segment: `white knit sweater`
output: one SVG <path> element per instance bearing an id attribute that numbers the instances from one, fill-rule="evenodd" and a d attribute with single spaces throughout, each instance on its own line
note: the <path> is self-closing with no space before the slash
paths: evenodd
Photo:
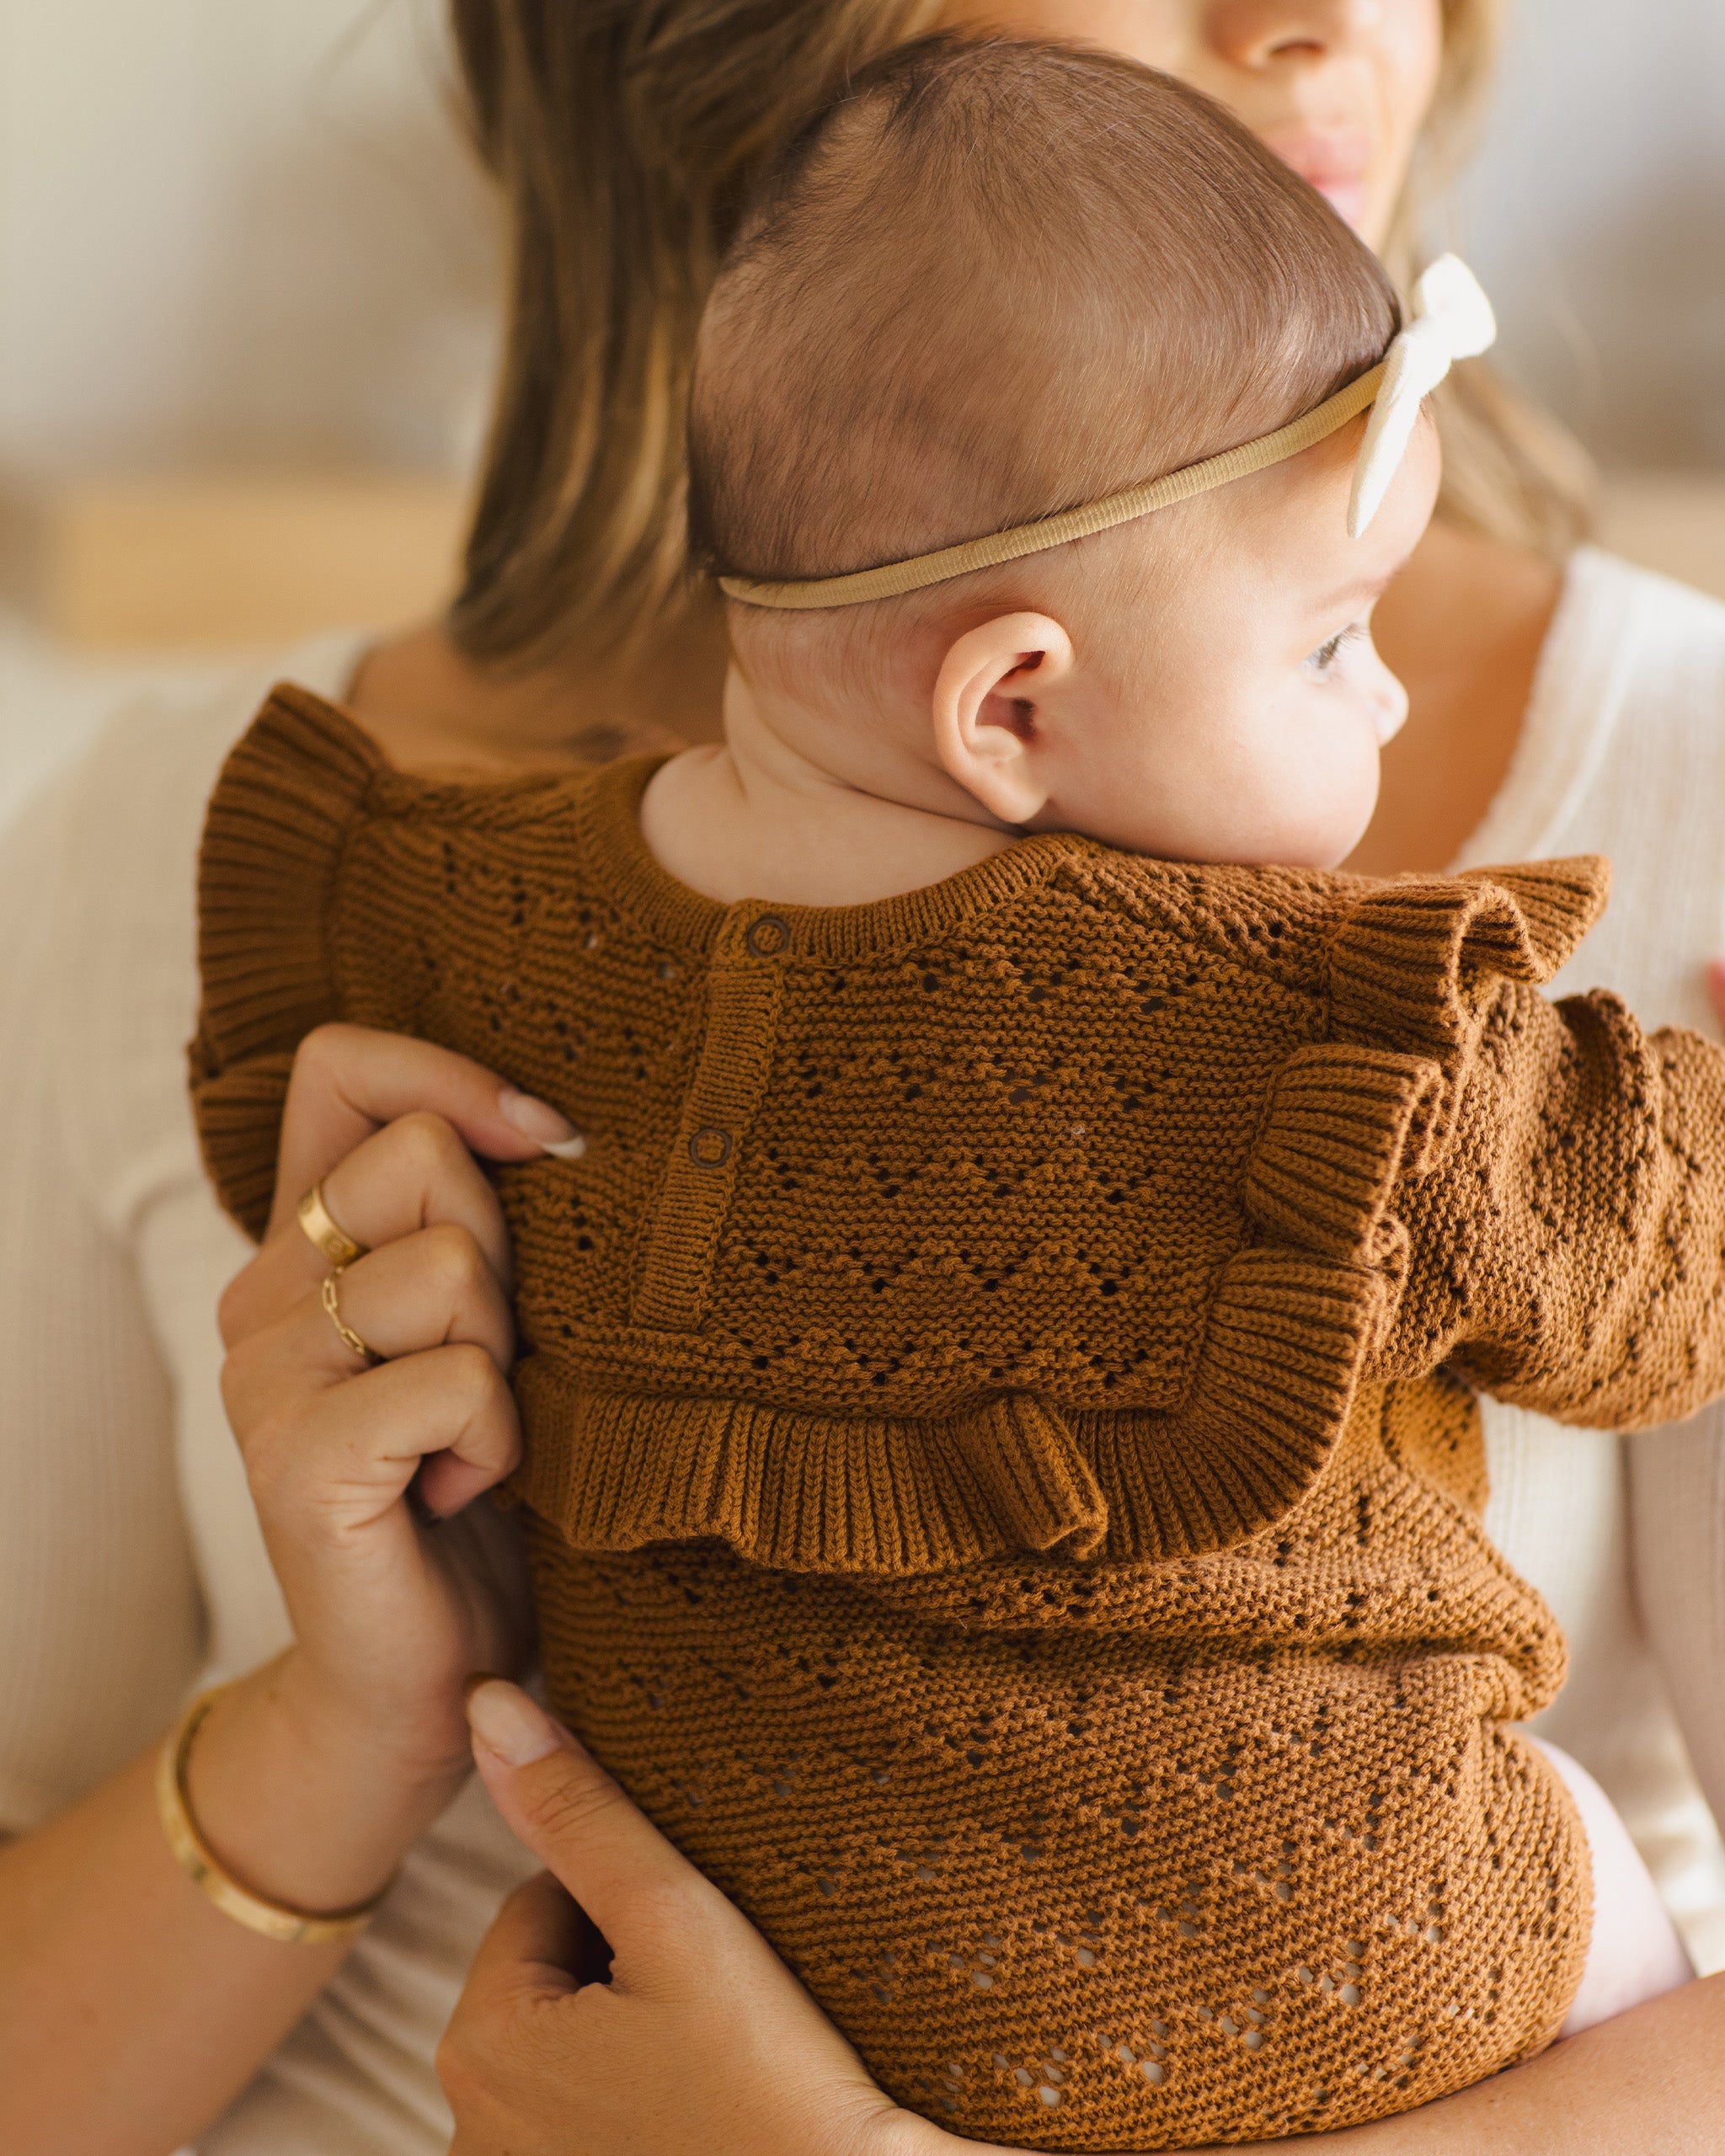
<path id="1" fill-rule="evenodd" d="M 131 712 L 0 846 L 0 917 L 8 961 L 0 988 L 0 1831 L 25 1829 L 74 1799 L 159 1732 L 205 1667 L 243 1670 L 281 1646 L 286 1625 L 218 1400 L 215 1299 L 246 1248 L 206 1191 L 185 1105 L 184 1053 L 195 1002 L 192 883 L 201 808 L 222 757 L 268 686 L 260 674 L 194 707 Z M 1717 1414 L 1629 1446 L 1489 1407 L 1493 1531 L 1512 1561 L 1544 1590 L 1571 1636 L 1574 1674 L 1544 1726 L 1611 1790 L 1703 1963 L 1725 1965 L 1725 1864 L 1665 1699 L 1674 1699 L 1702 1781 L 1725 1816 L 1725 1427 Z M 1514 770 L 1467 857 L 1471 862 L 1597 849 L 1616 862 L 1614 905 L 1562 985 L 1610 985 L 1650 1022 L 1708 1025 L 1701 969 L 1725 943 L 1725 608 L 1590 552 L 1574 563 Z M 320 2000 L 200 2149 L 209 2156 L 433 2156 L 450 2132 L 430 2058 L 475 1944 L 505 1891 L 531 1868 L 473 1785 L 412 1856 L 385 1909 Z M 349 637 L 291 654 L 281 670 L 339 698 L 360 647 Z"/>

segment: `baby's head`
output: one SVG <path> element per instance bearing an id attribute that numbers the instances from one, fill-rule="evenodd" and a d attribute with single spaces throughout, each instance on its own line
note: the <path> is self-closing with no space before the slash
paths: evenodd
<path id="1" fill-rule="evenodd" d="M 820 579 L 902 560 L 1082 505 L 1263 436 L 1307 414 L 1381 360 L 1400 323 L 1397 299 L 1376 261 L 1321 199 L 1217 106 L 1177 82 L 1102 54 L 1004 41 L 976 45 L 930 40 L 879 62 L 787 152 L 719 275 L 702 331 L 692 414 L 692 518 L 697 549 L 722 574 L 768 582 Z M 1079 830 L 1117 846 L 1171 857 L 1330 866 L 1351 851 L 1375 804 L 1379 754 L 1406 704 L 1370 641 L 1370 606 L 1429 519 L 1439 460 L 1428 421 L 1365 536 L 1349 538 L 1347 507 L 1363 418 L 1292 460 L 1102 533 L 889 599 L 793 612 L 732 601 L 734 690 L 791 748 L 846 783 L 925 808 L 1021 828 Z"/>

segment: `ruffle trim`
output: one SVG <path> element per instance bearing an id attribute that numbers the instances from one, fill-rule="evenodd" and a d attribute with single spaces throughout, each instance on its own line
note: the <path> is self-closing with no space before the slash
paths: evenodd
<path id="1" fill-rule="evenodd" d="M 1284 1513 L 1320 1473 L 1347 1415 L 1363 1350 L 1381 1316 L 1382 1283 L 1375 1275 L 1281 1251 L 1247 1250 L 1226 1266 L 1212 1307 L 1203 1366 L 1184 1405 L 1172 1414 L 1124 1412 L 1069 1414 L 1028 1394 L 1006 1395 L 951 1417 L 919 1420 L 808 1414 L 734 1401 L 590 1392 L 535 1357 L 515 1376 L 525 1422 L 535 1438 L 510 1491 L 583 1551 L 625 1551 L 665 1540 L 718 1540 L 754 1561 L 785 1570 L 886 1575 L 921 1574 L 1015 1552 L 1151 1558 L 1195 1555 L 1243 1540 Z"/>
<path id="2" fill-rule="evenodd" d="M 1441 1153 L 1446 1114 L 1499 983 L 1547 979 L 1573 950 L 1605 903 L 1604 864 L 1583 861 L 1375 887 L 1351 903 L 1343 885 L 1327 953 L 1332 1038 L 1292 1053 L 1272 1090 L 1241 1187 L 1244 1246 L 1220 1269 L 1188 1396 L 1173 1411 L 1065 1412 L 1044 1399 L 1015 1393 L 940 1419 L 903 1420 L 804 1413 L 734 1401 L 603 1393 L 583 1388 L 545 1353 L 525 1362 L 515 1378 L 534 1444 L 511 1489 L 579 1549 L 622 1551 L 664 1540 L 719 1540 L 753 1561 L 784 1569 L 908 1575 L 1017 1552 L 1154 1558 L 1195 1555 L 1242 1541 L 1284 1516 L 1322 1474 L 1344 1424 L 1364 1364 L 1393 1315 L 1406 1236 L 1393 1211 L 1397 1185 Z M 294 1051 L 318 1024 L 364 1015 L 342 1010 L 328 942 L 344 851 L 370 800 L 445 792 L 397 777 L 353 723 L 320 699 L 291 686 L 278 688 L 223 768 L 206 824 L 199 875 L 204 1006 L 191 1059 L 197 1117 L 209 1169 L 225 1207 L 256 1236 L 269 1219 L 280 1120 Z"/>
<path id="3" fill-rule="evenodd" d="M 1043 1398 L 1013 1393 L 942 1418 L 898 1419 L 811 1414 L 733 1401 L 595 1392 L 575 1385 L 547 1358 L 532 1358 L 516 1374 L 525 1423 L 535 1437 L 511 1491 L 580 1550 L 623 1551 L 663 1540 L 718 1540 L 753 1561 L 782 1569 L 881 1574 L 922 1573 L 1016 1551 L 1148 1559 L 1195 1555 L 1240 1542 L 1284 1515 L 1321 1474 L 1345 1422 L 1362 1365 L 1394 1305 L 1387 1199 L 1437 1075 L 1421 1060 L 1318 1046 L 1292 1059 L 1254 1147 L 1244 1195 L 1257 1223 L 1279 1239 L 1240 1250 L 1220 1270 L 1192 1385 L 1178 1410 L 1065 1412 Z M 1304 1232 L 1306 1247 L 1279 1240 L 1290 1228 Z"/>
<path id="4" fill-rule="evenodd" d="M 283 683 L 273 690 L 259 718 L 228 755 L 211 798 L 200 847 L 199 871 L 199 958 L 202 995 L 198 1029 L 189 1050 L 194 1107 L 206 1165 L 222 1206 L 257 1241 L 270 1220 L 281 1119 L 295 1053 L 309 1032 L 341 1017 L 328 942 L 334 891 L 348 833 L 375 778 L 389 768 L 360 730 L 312 694 Z"/>
<path id="5" fill-rule="evenodd" d="M 1464 1070 L 1478 1042 L 1486 1017 L 1504 984 L 1543 985 L 1567 963 L 1604 911 L 1610 893 L 1610 864 L 1599 856 L 1468 871 L 1460 878 L 1406 878 L 1374 888 L 1346 912 L 1328 947 L 1331 1033 L 1338 1041 L 1429 1057 L 1442 1072 L 1444 1088 L 1428 1119 L 1421 1166 L 1443 1143 Z"/>
<path id="6" fill-rule="evenodd" d="M 519 1376 L 529 1428 L 561 1439 L 526 1462 L 514 1491 L 579 1550 L 624 1550 L 664 1540 L 717 1539 L 753 1561 L 784 1569 L 884 1574 L 921 1573 L 1019 1551 L 1151 1561 L 1197 1555 L 1242 1542 L 1285 1515 L 1321 1476 L 1342 1433 L 1368 1353 L 1387 1335 L 1405 1267 L 1407 1233 L 1392 1207 L 1405 1177 L 1429 1173 L 1443 1154 L 1451 1107 L 1501 984 L 1543 982 L 1567 959 L 1603 909 L 1609 882 L 1605 863 L 1586 859 L 1378 888 L 1343 912 L 1329 950 L 1332 1039 L 1295 1050 L 1278 1075 L 1242 1182 L 1241 1200 L 1254 1238 L 1221 1268 L 1191 1390 L 1177 1411 L 1065 1413 L 1044 1399 L 1010 1395 L 964 1414 L 919 1422 L 809 1415 L 733 1401 L 585 1393 L 531 1364 Z"/>

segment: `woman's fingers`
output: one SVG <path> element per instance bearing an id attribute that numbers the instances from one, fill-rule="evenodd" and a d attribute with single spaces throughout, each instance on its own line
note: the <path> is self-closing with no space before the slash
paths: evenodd
<path id="1" fill-rule="evenodd" d="M 460 1226 L 479 1245 L 499 1278 L 507 1279 L 510 1262 L 508 1240 L 494 1192 L 456 1127 L 439 1114 L 417 1110 L 405 1114 L 366 1139 L 326 1176 L 323 1185 L 326 1205 L 346 1233 L 369 1250 L 437 1223 Z M 315 1269 L 327 1269 L 326 1261 L 295 1223 L 296 1241 Z"/>
<path id="2" fill-rule="evenodd" d="M 622 1953 L 636 1945 L 636 1918 L 649 1898 L 662 1916 L 667 1902 L 681 1903 L 689 1913 L 716 1903 L 741 1926 L 744 1923 L 574 1738 L 518 1687 L 493 1679 L 475 1688 L 467 1701 L 477 1765 L 501 1812 L 518 1837 L 559 1881 L 601 1934 Z"/>
<path id="3" fill-rule="evenodd" d="M 424 1460 L 421 1492 L 432 1512 L 448 1517 L 511 1471 L 521 1454 L 515 1407 L 502 1369 L 485 1348 L 464 1342 L 432 1348 L 305 1396 L 303 1364 L 248 1345 L 229 1358 L 223 1385 L 234 1427 L 240 1431 L 248 1479 L 260 1513 L 270 1529 L 320 1540 L 372 1524 L 397 1502 Z"/>
<path id="4" fill-rule="evenodd" d="M 1706 975 L 1708 991 L 1715 1014 L 1722 1028 L 1725 1028 L 1725 958 L 1716 958 L 1709 963 Z"/>
<path id="5" fill-rule="evenodd" d="M 482 2009 L 510 2009 L 526 2000 L 563 1998 L 579 1988 L 592 1927 L 558 1881 L 550 1872 L 541 1872 L 515 1890 L 505 1900 L 471 1962 L 465 1988 Z"/>
<path id="6" fill-rule="evenodd" d="M 224 1365 L 223 1391 L 260 1508 L 298 1496 L 302 1507 L 316 1476 L 347 1468 L 331 1492 L 349 1519 L 374 1519 L 377 1502 L 393 1502 L 427 1454 L 419 1493 L 434 1513 L 449 1517 L 510 1470 L 519 1454 L 519 1425 L 506 1381 L 515 1341 L 509 1302 L 483 1250 L 464 1229 L 446 1224 L 387 1243 L 299 1296 L 280 1319 L 238 1339 Z M 276 1450 L 290 1452 L 291 1483 L 286 1489 L 273 1469 Z M 367 1377 L 356 1342 L 386 1360 Z"/>
<path id="7" fill-rule="evenodd" d="M 344 1025 L 329 1025 L 308 1034 L 296 1058 L 285 1111 L 271 1232 L 291 1215 L 301 1196 L 380 1128 L 419 1112 L 442 1118 L 474 1152 L 498 1161 L 521 1161 L 580 1143 L 574 1126 L 549 1104 L 519 1092 L 495 1074 L 470 1059 L 409 1037 Z M 366 1241 L 359 1229 L 343 1220 L 350 1233 Z"/>
<path id="8" fill-rule="evenodd" d="M 581 1986 L 572 1972 L 580 1955 L 579 1914 L 556 1879 L 542 1872 L 507 1897 L 472 1961 L 458 2005 L 437 2047 L 435 2071 L 457 2115 L 451 2156 L 506 2156 L 563 2145 L 572 2118 L 590 2125 L 590 2095 L 581 2059 L 559 2023 Z"/>
<path id="9" fill-rule="evenodd" d="M 372 1134 L 323 1179 L 326 1208 L 344 1232 L 370 1252 L 431 1230 L 458 1233 L 478 1252 L 496 1281 L 507 1287 L 513 1273 L 509 1239 L 496 1194 L 455 1127 L 438 1115 L 414 1111 Z M 237 1277 L 222 1299 L 220 1316 L 225 1342 L 232 1347 L 318 1285 L 329 1270 L 328 1259 L 305 1235 L 291 1213 L 276 1223 L 257 1257 Z M 407 1353 L 407 1344 L 386 1347 L 379 1341 L 381 1353 Z M 413 1344 L 430 1345 L 436 1334 Z"/>
<path id="10" fill-rule="evenodd" d="M 465 1228 L 440 1225 L 387 1243 L 340 1273 L 333 1294 L 341 1323 L 361 1337 L 377 1358 L 393 1359 L 457 1342 L 483 1348 L 505 1371 L 513 1359 L 514 1332 L 508 1299 L 483 1251 Z M 335 1377 L 352 1376 L 359 1365 L 331 1320 L 321 1278 L 316 1289 L 304 1294 L 283 1324 L 282 1350 L 305 1368 Z"/>

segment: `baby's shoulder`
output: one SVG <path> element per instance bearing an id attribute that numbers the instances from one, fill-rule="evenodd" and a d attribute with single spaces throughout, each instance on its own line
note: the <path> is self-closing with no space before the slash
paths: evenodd
<path id="1" fill-rule="evenodd" d="M 1359 898 L 1359 880 L 1307 870 L 1218 863 L 1178 863 L 1087 845 L 1072 852 L 1064 878 L 1079 901 L 1079 917 L 1086 939 L 1100 947 L 1130 947 L 1171 957 L 1178 946 L 1233 966 L 1295 983 L 1316 983 L 1326 945 Z"/>
<path id="2" fill-rule="evenodd" d="M 393 766 L 351 715 L 307 688 L 279 682 L 227 758 L 208 803 L 200 853 L 200 912 L 206 938 L 227 918 L 296 921 L 334 935 L 341 924 L 375 944 L 470 936 L 480 920 L 506 935 L 600 890 L 606 882 L 606 841 L 611 825 L 624 828 L 656 760 L 491 777 L 407 773 Z"/>
<path id="3" fill-rule="evenodd" d="M 1375 878 L 1310 870 L 1156 861 L 1080 843 L 1062 867 L 1076 948 L 1087 968 L 1132 985 L 1157 984 L 1208 1008 L 1215 1027 L 1240 1027 L 1252 1012 L 1303 1003 L 1319 1033 L 1337 1041 L 1433 1057 L 1447 1066 L 1475 1037 L 1484 1011 L 1503 995 L 1534 994 L 1573 953 L 1605 907 L 1610 863 L 1589 856 L 1440 875 Z"/>

